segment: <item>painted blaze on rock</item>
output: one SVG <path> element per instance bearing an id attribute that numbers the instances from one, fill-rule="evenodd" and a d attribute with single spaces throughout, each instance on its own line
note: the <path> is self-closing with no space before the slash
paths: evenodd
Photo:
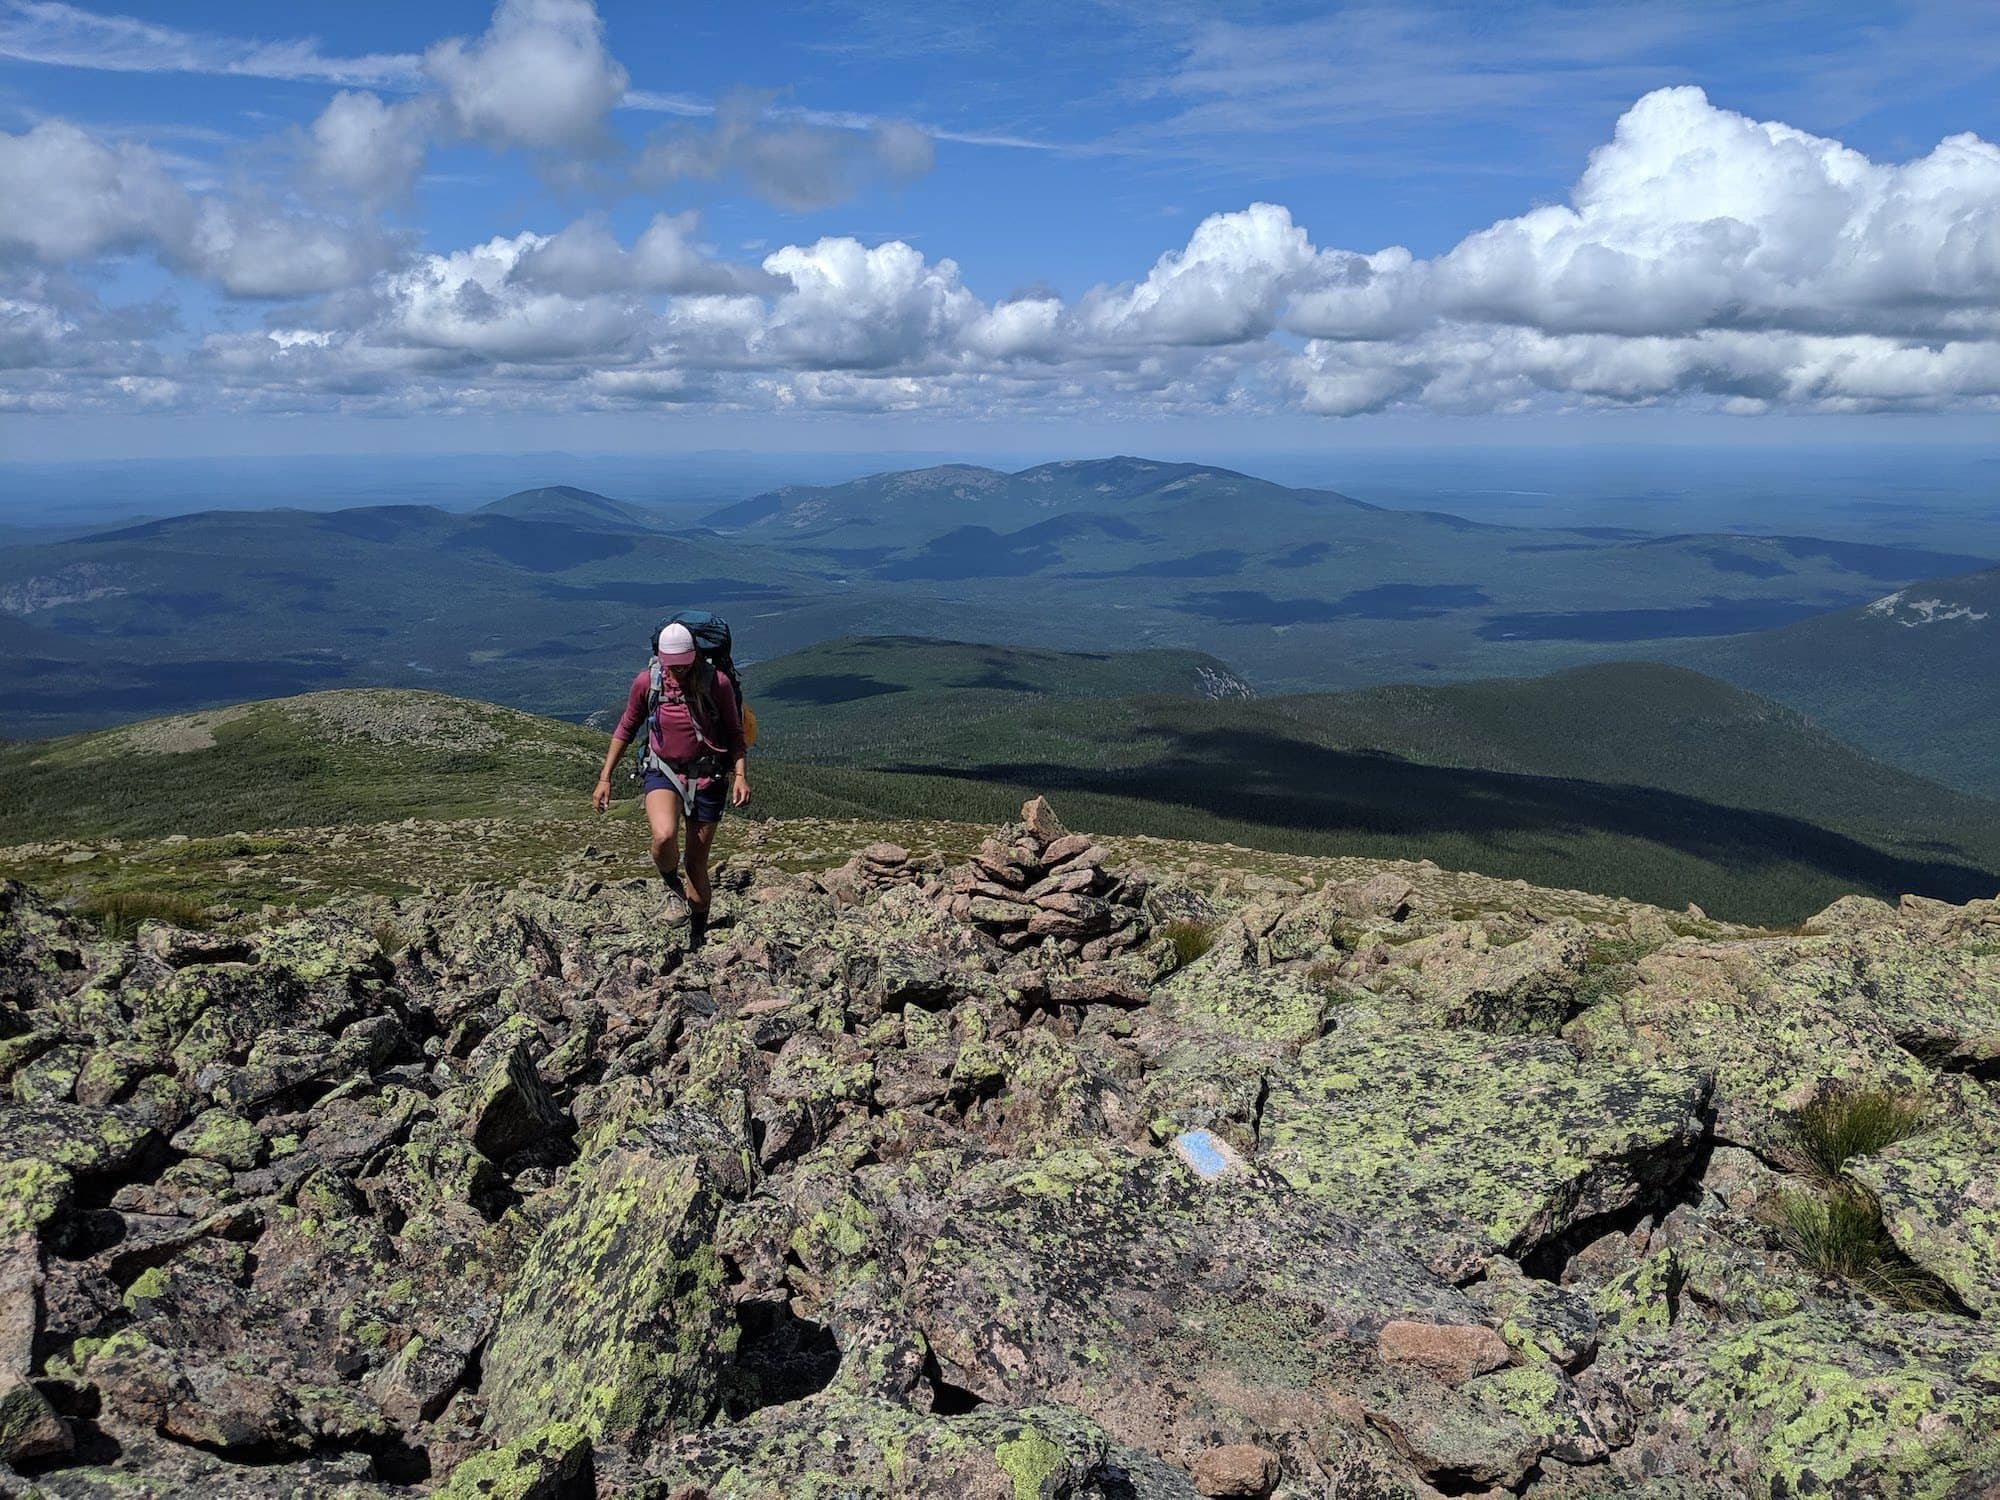
<path id="1" fill-rule="evenodd" d="M 718 1369 L 733 1332 L 720 1302 L 721 1264 L 713 1240 L 721 1201 L 700 1158 L 620 1145 L 577 1168 L 570 1202 L 537 1239 L 506 1301 L 484 1362 L 490 1429 L 502 1441 L 513 1441 L 551 1421 L 575 1421 L 593 1436 L 643 1450 L 655 1440 L 702 1424 L 715 1406 Z"/>

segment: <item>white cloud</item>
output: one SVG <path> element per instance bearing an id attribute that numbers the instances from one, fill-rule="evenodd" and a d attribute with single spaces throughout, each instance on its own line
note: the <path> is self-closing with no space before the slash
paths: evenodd
<path id="1" fill-rule="evenodd" d="M 657 214 L 628 251 L 615 238 L 602 215 L 579 220 L 552 237 L 537 243 L 522 257 L 512 276 L 524 284 L 549 288 L 574 296 L 589 296 L 612 291 L 659 293 L 722 292 L 755 288 L 769 280 L 752 269 L 717 261 L 694 240 L 700 223 L 697 213 Z"/>
<path id="2" fill-rule="evenodd" d="M 188 194 L 167 174 L 151 150 L 131 143 L 110 146 L 67 122 L 47 121 L 20 135 L 0 134 L 0 201 L 8 206 L 0 218 L 0 246 L 13 245 L 48 264 L 64 263 L 184 237 L 195 212 Z"/>
<path id="3" fill-rule="evenodd" d="M 1335 417 L 1402 408 L 1458 413 L 1684 402 L 1720 411 L 2000 409 L 2000 149 L 1960 135 L 1911 163 L 1879 164 L 1837 142 L 1715 108 L 1695 89 L 1671 89 L 1640 98 L 1589 162 L 1569 201 L 1498 221 L 1436 256 L 1320 247 L 1281 204 L 1211 215 L 1139 277 L 1064 297 L 1042 286 L 990 303 L 966 286 L 957 262 L 901 242 L 829 236 L 740 264 L 703 245 L 694 215 L 659 213 L 628 242 L 600 215 L 401 263 L 369 224 L 287 215 L 242 195 L 189 195 L 143 147 L 113 147 L 60 124 L 0 140 L 0 191 L 29 210 L 0 221 L 17 279 L 0 279 L 0 399 L 46 403 L 85 386 L 105 401 L 111 373 L 178 382 L 177 402 L 205 383 L 246 404 L 351 402 L 364 409 L 703 404 L 744 409 L 1170 412 L 1291 407 Z M 142 249 L 244 297 L 331 293 L 269 332 L 212 334 L 188 362 L 19 276 L 27 263 L 49 265 Z M 384 145 L 388 104 L 353 93 L 328 106 L 326 181 L 346 173 L 352 195 L 389 191 L 407 169 Z M 490 38 L 462 51 L 482 68 L 502 44 Z M 529 24 L 504 6 L 492 38 Z M 563 132 L 594 129 L 584 109 Z"/>
<path id="4" fill-rule="evenodd" d="M 523 258 L 549 242 L 546 237 L 525 233 L 446 255 L 428 255 L 390 279 L 382 294 L 387 305 L 378 336 L 412 345 L 458 351 L 496 361 L 521 362 L 613 361 L 630 348 L 641 331 L 630 304 L 609 297 L 576 297 L 523 284 L 513 275 Z"/>
<path id="5" fill-rule="evenodd" d="M 458 131 L 497 148 L 516 146 L 543 152 L 592 149 L 602 143 L 605 117 L 624 95 L 629 76 L 605 48 L 602 23 L 591 0 L 499 0 L 488 30 L 477 39 L 452 38 L 432 46 L 425 55 L 424 69 L 438 84 Z"/>
<path id="6" fill-rule="evenodd" d="M 261 206 L 245 199 L 192 195 L 169 175 L 155 154 L 141 145 L 104 143 L 66 122 L 50 120 L 21 135 L 0 134 L 0 198 L 9 208 L 0 221 L 0 251 L 11 247 L 51 266 L 89 260 L 119 252 L 150 251 L 170 266 L 212 280 L 232 295 L 251 297 L 293 296 L 330 290 L 359 281 L 386 265 L 389 245 L 371 225 L 349 225 Z"/>
<path id="7" fill-rule="evenodd" d="M 983 311 L 976 298 L 962 286 L 956 262 L 927 263 L 919 252 L 899 240 L 869 248 L 853 238 L 824 238 L 809 246 L 788 246 L 764 258 L 764 271 L 791 282 L 791 289 L 778 297 L 754 343 L 755 351 L 773 362 L 794 368 L 872 370 L 922 360 L 954 344 L 958 333 Z"/>
<path id="8" fill-rule="evenodd" d="M 1951 136 L 1926 157 L 1901 166 L 1880 165 L 1837 142 L 1714 107 L 1697 88 L 1673 88 L 1646 95 L 1619 121 L 1613 141 L 1596 151 L 1568 206 L 1547 206 L 1479 231 L 1436 260 L 1416 260 L 1401 251 L 1348 264 L 1343 278 L 1300 297 L 1289 321 L 1302 334 L 1332 338 L 1365 337 L 1443 320 L 1516 325 L 1552 332 L 1647 336 L 1725 327 L 1920 337 L 2000 331 L 2000 148 L 1969 135 Z"/>
<path id="9" fill-rule="evenodd" d="M 1084 299 L 1078 316 L 1092 335 L 1112 344 L 1215 345 L 1262 337 L 1270 332 L 1290 286 L 1314 264 L 1315 252 L 1304 229 L 1294 224 L 1288 209 L 1261 201 L 1242 211 L 1212 215 L 1198 226 L 1184 249 L 1163 254 L 1144 280 L 1133 286 L 1098 292 Z"/>
<path id="10" fill-rule="evenodd" d="M 349 195 L 371 205 L 406 198 L 425 162 L 432 109 L 426 100 L 390 104 L 371 92 L 340 91 L 307 129 L 303 163 L 311 181 L 331 191 Z"/>

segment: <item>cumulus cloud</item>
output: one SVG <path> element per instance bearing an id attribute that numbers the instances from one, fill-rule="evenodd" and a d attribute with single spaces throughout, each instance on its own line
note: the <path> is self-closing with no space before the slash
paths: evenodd
<path id="1" fill-rule="evenodd" d="M 661 293 L 727 292 L 760 288 L 770 279 L 752 269 L 719 261 L 697 243 L 698 214 L 657 214 L 628 250 L 620 244 L 601 215 L 580 220 L 535 245 L 522 256 L 513 273 L 516 280 L 580 297 L 618 291 Z"/>
<path id="2" fill-rule="evenodd" d="M 1951 136 L 1926 156 L 1902 165 L 1878 164 L 1838 142 L 1715 107 L 1696 87 L 1649 93 L 1620 119 L 1613 140 L 1595 152 L 1568 205 L 1545 206 L 1477 232 L 1434 260 L 1399 250 L 1322 256 L 1328 274 L 1292 299 L 1285 326 L 1309 339 L 1297 377 L 1309 408 L 1344 415 L 1407 400 L 1448 409 L 1505 409 L 1546 396 L 1617 403 L 1712 395 L 1743 410 L 1780 403 L 1834 407 L 1944 405 L 1994 396 L 1989 353 L 2000 334 L 2000 148 L 1971 135 Z"/>
<path id="3" fill-rule="evenodd" d="M 1641 98 L 1589 161 L 1568 200 L 1496 222 L 1437 255 L 1322 246 L 1276 202 L 1210 216 L 1139 275 L 1065 297 L 1042 285 L 990 303 L 966 285 L 957 262 L 901 242 L 830 236 L 738 264 L 703 245 L 694 215 L 659 213 L 628 241 L 602 215 L 397 262 L 356 226 L 286 216 L 239 197 L 197 197 L 178 188 L 154 157 L 55 125 L 0 140 L 0 194 L 29 208 L 0 221 L 0 271 L 144 248 L 246 297 L 332 292 L 264 332 L 214 334 L 181 366 L 160 354 L 120 372 L 177 383 L 177 401 L 205 380 L 245 404 L 336 402 L 365 409 L 706 404 L 750 409 L 1164 412 L 1293 408 L 1337 418 L 1400 408 L 1469 413 L 1680 402 L 1724 411 L 2000 408 L 2000 149 L 1963 135 L 1908 163 L 1876 163 L 1838 142 L 1719 109 L 1693 88 Z M 18 278 L 0 285 L 0 362 L 31 370 L 0 385 L 46 403 L 66 383 L 104 378 L 53 360 L 83 322 Z M 324 114 L 328 181 L 347 173 L 352 194 L 389 193 L 410 167 L 387 149 L 389 104 L 350 93 Z M 695 155 L 681 173 L 748 172 L 754 157 L 719 124 L 680 143 Z M 454 54 L 484 65 L 492 50 L 484 39 Z M 739 122 L 752 135 L 774 126 L 767 111 Z M 588 109 L 570 114 L 572 140 L 588 134 Z"/>
<path id="4" fill-rule="evenodd" d="M 0 219 L 0 244 L 21 250 L 48 264 L 64 263 L 184 237 L 194 215 L 189 195 L 168 175 L 152 151 L 129 142 L 112 147 L 65 121 L 47 121 L 20 135 L 0 134 L 0 199 L 9 206 Z"/>
<path id="5" fill-rule="evenodd" d="M 1185 248 L 1163 254 L 1144 280 L 1130 286 L 1097 292 L 1084 299 L 1078 318 L 1091 334 L 1112 344 L 1217 345 L 1261 337 L 1271 332 L 1287 293 L 1314 264 L 1317 255 L 1306 233 L 1283 206 L 1259 202 L 1240 212 L 1214 215 L 1200 223 Z"/>
<path id="6" fill-rule="evenodd" d="M 108 144 L 66 122 L 50 120 L 21 135 L 0 134 L 0 199 L 10 206 L 0 223 L 0 247 L 54 266 L 126 251 L 149 251 L 170 267 L 214 281 L 232 295 L 256 298 L 306 295 L 352 284 L 383 268 L 390 257 L 390 244 L 371 224 L 350 224 L 285 212 L 245 198 L 192 195 L 171 177 L 153 151 L 128 143 Z"/>
<path id="7" fill-rule="evenodd" d="M 935 146 L 930 134 L 908 122 L 874 122 L 836 125 L 771 115 L 768 96 L 740 93 L 724 99 L 708 123 L 675 125 L 653 133 L 635 168 L 635 180 L 653 189 L 681 181 L 737 177 L 752 193 L 787 210 L 801 212 L 824 208 L 847 199 L 870 180 L 908 181 L 927 174 L 934 164 Z"/>
<path id="8" fill-rule="evenodd" d="M 477 39 L 452 38 L 434 45 L 425 55 L 425 71 L 438 84 L 453 122 L 462 134 L 500 148 L 517 146 L 544 152 L 593 148 L 603 140 L 605 117 L 624 95 L 629 76 L 605 48 L 602 23 L 591 0 L 500 0 L 488 30 Z"/>

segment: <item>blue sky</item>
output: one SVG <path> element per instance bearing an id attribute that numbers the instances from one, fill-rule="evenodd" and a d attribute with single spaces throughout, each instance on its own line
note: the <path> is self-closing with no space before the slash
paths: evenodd
<path id="1" fill-rule="evenodd" d="M 1562 440 L 1683 431 L 1733 441 L 1987 435 L 2000 399 L 2000 7 L 1950 4 L 1172 6 L 1126 4 L 699 7 L 527 0 L 491 4 L 157 5 L 127 10 L 1 0 L 0 438 L 11 456 L 529 446 L 1046 448 L 1054 431 L 1093 447 L 1159 434 L 1232 443 Z"/>

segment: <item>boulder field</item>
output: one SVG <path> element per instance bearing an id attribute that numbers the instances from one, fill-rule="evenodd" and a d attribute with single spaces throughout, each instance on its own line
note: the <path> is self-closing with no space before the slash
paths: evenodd
<path id="1" fill-rule="evenodd" d="M 1787 935 L 1406 865 L 1319 883 L 1170 876 L 1118 862 L 1037 799 L 958 867 L 878 842 L 822 874 L 729 869 L 705 946 L 660 919 L 656 887 L 590 877 L 392 901 L 356 896 L 258 930 L 197 932 L 150 923 L 120 943 L 17 884 L 0 884 L 0 1494 L 34 1496 L 636 1497 L 640 1500 L 928 1496 L 999 1500 L 1197 1497 L 1893 1497 L 2000 1500 L 2000 903 L 1846 900 Z M 1809 1172 L 1799 1121 L 1830 1099 L 1897 1100 L 1915 1127 Z M 1829 1257 L 1799 1225 L 1845 1214 L 1867 1253 Z"/>

